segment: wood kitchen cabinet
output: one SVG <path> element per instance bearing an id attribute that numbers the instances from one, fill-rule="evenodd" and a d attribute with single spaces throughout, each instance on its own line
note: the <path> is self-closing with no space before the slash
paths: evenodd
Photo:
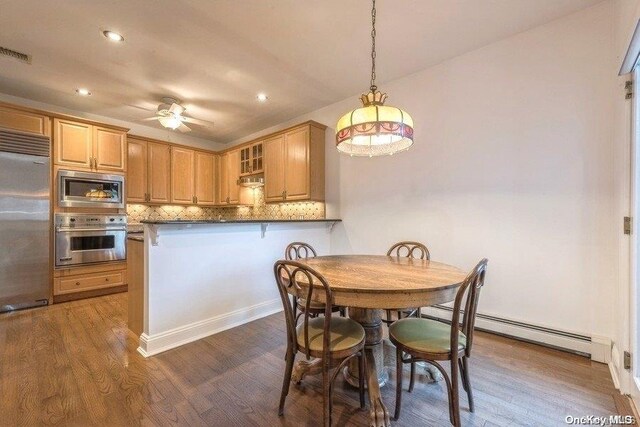
<path id="1" fill-rule="evenodd" d="M 147 141 L 129 137 L 127 145 L 128 155 L 128 169 L 126 186 L 127 196 L 127 202 L 132 203 L 142 203 L 147 202 L 148 186 L 148 145 Z"/>
<path id="2" fill-rule="evenodd" d="M 111 172 L 126 172 L 126 130 L 109 128 L 60 118 L 54 118 L 54 160 L 55 164 L 71 169 Z"/>
<path id="3" fill-rule="evenodd" d="M 5 128 L 23 132 L 33 133 L 45 136 L 51 136 L 51 121 L 50 117 L 34 110 L 18 108 L 16 107 L 0 104 L 0 128 Z"/>
<path id="4" fill-rule="evenodd" d="M 151 203 L 170 203 L 171 199 L 171 186 L 170 182 L 171 176 L 171 153 L 170 146 L 167 144 L 152 142 L 148 142 L 148 161 L 147 165 L 148 171 L 148 190 L 147 201 Z"/>
<path id="5" fill-rule="evenodd" d="M 240 186 L 238 182 L 240 176 L 241 162 L 241 154 L 239 149 L 224 153 L 220 156 L 219 187 L 219 196 L 218 200 L 220 205 L 248 205 L 253 203 L 253 190 L 246 188 Z"/>
<path id="6" fill-rule="evenodd" d="M 126 133 L 121 131 L 111 129 L 97 126 L 93 126 L 93 142 L 94 168 L 99 171 L 109 171 L 122 172 L 126 171 L 127 152 L 126 149 Z"/>
<path id="7" fill-rule="evenodd" d="M 195 204 L 194 179 L 194 165 L 195 151 L 190 149 L 175 146 L 171 146 L 171 203 L 176 204 Z"/>
<path id="8" fill-rule="evenodd" d="M 171 162 L 170 145 L 154 142 L 137 137 L 128 137 L 127 203 L 171 203 L 170 194 L 171 190 L 170 186 Z"/>
<path id="9" fill-rule="evenodd" d="M 195 188 L 195 202 L 199 205 L 213 205 L 215 202 L 215 171 L 216 157 L 214 154 L 210 153 L 196 151 L 194 160 L 195 164 L 194 186 Z"/>
<path id="10" fill-rule="evenodd" d="M 265 202 L 275 202 L 309 200 L 323 201 L 325 196 L 324 185 L 324 172 L 325 156 L 324 152 L 325 134 L 325 127 L 314 122 L 308 122 L 303 125 L 292 128 L 265 140 L 264 147 Z"/>

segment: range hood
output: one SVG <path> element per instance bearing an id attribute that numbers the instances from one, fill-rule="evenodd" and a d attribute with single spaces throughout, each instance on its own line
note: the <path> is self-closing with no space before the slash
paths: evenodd
<path id="1" fill-rule="evenodd" d="M 239 185 L 245 187 L 252 188 L 256 188 L 264 186 L 264 178 L 261 176 L 244 176 L 246 177 L 241 177 L 238 181 Z"/>

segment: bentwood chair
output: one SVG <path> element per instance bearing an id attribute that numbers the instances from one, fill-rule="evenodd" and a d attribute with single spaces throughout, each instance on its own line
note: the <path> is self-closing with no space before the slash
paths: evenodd
<path id="1" fill-rule="evenodd" d="M 352 319 L 340 317 L 332 318 L 332 292 L 325 278 L 313 269 L 295 261 L 282 260 L 276 262 L 274 266 L 275 278 L 284 308 L 286 322 L 287 338 L 286 367 L 279 408 L 279 415 L 283 416 L 286 397 L 289 391 L 295 357 L 298 352 L 304 353 L 307 359 L 319 358 L 321 363 L 323 390 L 323 414 L 324 426 L 331 426 L 332 399 L 333 383 L 337 375 L 351 358 L 358 357 L 360 406 L 364 409 L 364 387 L 365 367 L 364 348 L 365 332 L 363 327 Z M 302 323 L 297 326 L 294 314 L 295 303 L 289 296 L 291 295 L 305 300 L 307 305 Z M 326 301 L 324 316 L 314 318 L 310 316 L 309 306 L 314 297 Z"/>
<path id="2" fill-rule="evenodd" d="M 468 275 L 457 292 L 454 303 L 452 320 L 450 325 L 435 320 L 411 318 L 400 319 L 389 326 L 389 338 L 396 347 L 397 376 L 396 394 L 395 419 L 400 417 L 403 373 L 403 364 L 408 363 L 412 364 L 409 392 L 413 390 L 415 378 L 415 362 L 422 361 L 435 366 L 444 376 L 448 392 L 450 421 L 455 426 L 460 426 L 459 392 L 458 377 L 461 373 L 462 385 L 468 396 L 469 410 L 473 413 L 474 407 L 468 360 L 471 354 L 475 321 L 479 296 L 484 281 L 488 260 L 483 258 Z M 436 361 L 446 361 L 450 361 L 451 369 L 451 380 L 443 367 Z M 459 323 L 462 314 L 462 324 Z M 405 353 L 408 358 L 402 358 Z"/>
<path id="3" fill-rule="evenodd" d="M 305 259 L 318 256 L 315 250 L 310 244 L 302 242 L 292 242 L 285 248 L 285 260 L 294 260 Z M 303 299 L 294 298 L 295 302 L 294 309 L 294 317 L 297 323 L 298 319 L 307 309 L 307 302 Z M 317 317 L 325 311 L 325 304 L 311 301 L 308 308 L 311 317 Z M 339 311 L 342 317 L 346 317 L 346 310 L 344 307 L 336 306 L 332 306 L 332 311 L 335 312 Z"/>
<path id="4" fill-rule="evenodd" d="M 422 243 L 411 241 L 402 241 L 395 244 L 388 250 L 387 255 L 388 256 L 404 257 L 416 259 L 423 259 L 430 260 L 430 253 L 427 247 Z M 403 310 L 397 310 L 397 318 L 400 319 L 403 317 L 409 317 L 413 316 L 417 317 L 421 317 L 421 307 L 411 308 Z M 386 319 L 381 319 L 385 324 L 389 325 L 395 321 L 392 318 L 392 310 L 386 310 Z"/>

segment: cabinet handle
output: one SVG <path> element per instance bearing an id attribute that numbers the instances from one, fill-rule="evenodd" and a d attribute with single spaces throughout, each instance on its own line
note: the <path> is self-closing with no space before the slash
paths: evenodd
<path id="1" fill-rule="evenodd" d="M 105 277 L 105 281 L 108 282 L 111 280 L 107 277 L 106 279 Z"/>
<path id="2" fill-rule="evenodd" d="M 97 169 L 97 158 L 95 157 L 93 157 L 93 167 L 96 171 Z"/>
<path id="3" fill-rule="evenodd" d="M 228 203 L 230 203 L 230 199 L 228 196 L 226 199 L 227 204 Z"/>
<path id="4" fill-rule="evenodd" d="M 145 193 L 145 196 L 144 197 L 146 202 L 150 201 L 150 195 L 149 193 Z"/>
<path id="5" fill-rule="evenodd" d="M 80 282 L 76 282 L 75 285 L 78 286 L 80 285 Z"/>

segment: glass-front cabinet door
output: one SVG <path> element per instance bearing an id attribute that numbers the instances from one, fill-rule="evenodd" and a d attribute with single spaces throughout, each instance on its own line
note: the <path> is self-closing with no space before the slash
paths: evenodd
<path id="1" fill-rule="evenodd" d="M 251 145 L 252 163 L 252 172 L 255 173 L 263 172 L 263 146 L 262 142 Z"/>
<path id="2" fill-rule="evenodd" d="M 263 146 L 262 141 L 251 145 L 244 148 L 240 149 L 240 176 L 255 174 L 263 172 Z"/>
<path id="3" fill-rule="evenodd" d="M 240 150 L 240 175 L 244 175 L 252 173 L 251 168 L 252 163 L 251 160 L 251 150 L 249 146 Z"/>

